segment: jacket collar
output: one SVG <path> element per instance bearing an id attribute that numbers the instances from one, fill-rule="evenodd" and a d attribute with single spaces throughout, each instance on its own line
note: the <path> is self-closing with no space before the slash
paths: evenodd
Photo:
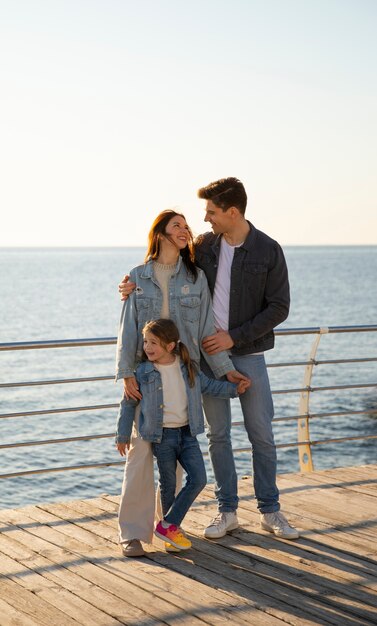
<path id="1" fill-rule="evenodd" d="M 250 228 L 248 235 L 243 243 L 240 247 L 249 251 L 251 250 L 255 242 L 256 238 L 257 229 L 253 226 L 251 222 L 247 220 Z M 220 235 L 215 236 L 214 242 L 212 243 L 211 247 L 216 256 L 220 255 L 219 254 L 222 234 L 218 234 Z"/>
<path id="2" fill-rule="evenodd" d="M 155 367 L 153 363 L 147 360 L 142 362 L 143 369 L 143 373 L 148 374 L 149 374 L 154 371 L 158 372 L 157 368 Z M 181 370 L 184 371 L 185 367 L 181 359 L 179 359 Z"/>

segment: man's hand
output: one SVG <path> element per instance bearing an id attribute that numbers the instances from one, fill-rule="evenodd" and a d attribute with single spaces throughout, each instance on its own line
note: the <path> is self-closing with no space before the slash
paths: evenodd
<path id="1" fill-rule="evenodd" d="M 116 447 L 121 456 L 126 456 L 126 450 L 129 450 L 130 446 L 130 443 L 128 442 L 126 443 L 116 443 Z"/>
<path id="2" fill-rule="evenodd" d="M 123 301 L 127 300 L 128 296 L 132 293 L 136 286 L 137 285 L 133 282 L 129 282 L 129 275 L 125 275 L 122 280 L 120 284 L 118 286 L 118 290 L 121 295 L 121 300 Z"/>
<path id="3" fill-rule="evenodd" d="M 142 396 L 139 390 L 139 388 L 135 377 L 133 376 L 131 377 L 124 378 L 124 396 L 125 396 L 127 400 L 132 399 L 137 400 L 135 401 L 141 400 Z"/>
<path id="4" fill-rule="evenodd" d="M 207 354 L 212 355 L 231 348 L 233 347 L 234 343 L 229 333 L 223 330 L 219 330 L 213 335 L 205 337 L 202 342 L 202 346 Z"/>
<path id="5" fill-rule="evenodd" d="M 245 386 L 245 391 L 251 384 L 251 382 L 249 378 L 243 374 L 236 370 L 231 370 L 233 371 L 229 371 L 226 375 L 227 380 L 230 382 L 237 384 L 237 385 L 242 382 L 247 384 L 246 388 Z"/>

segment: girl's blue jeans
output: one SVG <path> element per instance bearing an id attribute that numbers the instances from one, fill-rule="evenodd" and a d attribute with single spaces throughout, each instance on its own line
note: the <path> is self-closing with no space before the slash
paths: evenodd
<path id="1" fill-rule="evenodd" d="M 170 524 L 180 526 L 191 505 L 205 486 L 207 481 L 203 457 L 196 437 L 191 436 L 189 425 L 177 428 L 163 428 L 163 432 L 161 442 L 152 444 L 153 453 L 157 460 L 158 467 L 162 509 L 165 521 Z M 176 469 L 178 460 L 187 474 L 186 483 L 179 493 L 175 497 L 176 483 Z"/>

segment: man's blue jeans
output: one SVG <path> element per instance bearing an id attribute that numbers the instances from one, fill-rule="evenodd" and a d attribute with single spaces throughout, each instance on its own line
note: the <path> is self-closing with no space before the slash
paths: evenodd
<path id="1" fill-rule="evenodd" d="M 178 428 L 164 428 L 161 442 L 152 444 L 153 453 L 157 460 L 158 467 L 162 509 L 165 522 L 179 526 L 193 502 L 205 486 L 207 481 L 204 462 L 197 438 L 191 435 L 189 425 Z M 177 460 L 187 473 L 186 483 L 175 498 L 176 482 L 176 474 Z"/>
<path id="2" fill-rule="evenodd" d="M 265 514 L 279 510 L 279 494 L 276 483 L 277 457 L 272 428 L 273 404 L 264 355 L 247 355 L 245 356 L 231 356 L 235 369 L 248 376 L 251 380 L 251 386 L 240 398 L 246 432 L 252 447 L 252 453 L 254 488 L 259 510 Z M 209 442 L 209 451 L 216 482 L 215 494 L 218 500 L 219 512 L 225 512 L 235 511 L 238 505 L 237 486 L 237 478 L 231 442 L 231 422 L 230 401 L 203 395 L 203 402 L 208 428 L 207 435 Z"/>

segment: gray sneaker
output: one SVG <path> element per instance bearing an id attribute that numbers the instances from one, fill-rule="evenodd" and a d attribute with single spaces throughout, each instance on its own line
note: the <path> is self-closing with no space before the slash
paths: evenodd
<path id="1" fill-rule="evenodd" d="M 145 555 L 145 552 L 139 539 L 135 539 L 122 543 L 121 546 L 122 552 L 125 557 L 140 557 Z"/>
<path id="2" fill-rule="evenodd" d="M 290 525 L 284 515 L 279 511 L 269 513 L 261 513 L 260 516 L 261 524 L 261 528 L 269 532 L 273 533 L 277 536 L 281 538 L 290 539 L 295 539 L 299 538 L 299 532 L 295 528 Z"/>
<path id="3" fill-rule="evenodd" d="M 204 534 L 205 538 L 214 539 L 220 538 L 226 535 L 230 531 L 235 529 L 239 526 L 236 512 L 225 512 L 221 513 L 218 513 L 207 528 L 205 529 Z"/>

